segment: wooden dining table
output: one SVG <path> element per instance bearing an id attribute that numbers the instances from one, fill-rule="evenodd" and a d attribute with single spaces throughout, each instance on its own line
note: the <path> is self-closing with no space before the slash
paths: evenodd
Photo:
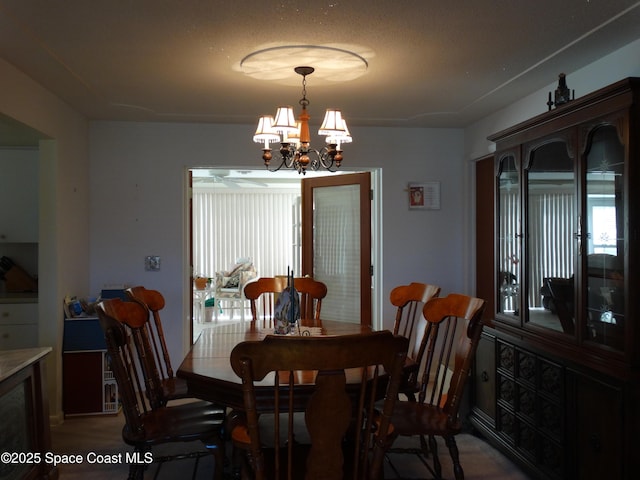
<path id="1" fill-rule="evenodd" d="M 237 410 L 244 410 L 241 379 L 233 371 L 230 364 L 230 355 L 233 348 L 242 341 L 258 341 L 273 333 L 273 329 L 262 328 L 255 322 L 242 322 L 230 324 L 222 324 L 204 329 L 182 362 L 175 375 L 187 381 L 190 396 L 210 401 Z M 301 328 L 313 335 L 342 335 L 367 334 L 372 332 L 371 327 L 358 324 L 327 320 L 321 320 L 308 324 L 302 321 Z M 258 411 L 273 411 L 272 387 L 272 378 L 268 377 L 256 384 Z M 304 389 L 304 385 L 314 386 L 315 372 L 296 372 L 296 388 Z M 360 375 L 354 372 L 352 383 L 359 383 L 361 379 Z M 351 381 L 347 374 L 347 382 Z"/>

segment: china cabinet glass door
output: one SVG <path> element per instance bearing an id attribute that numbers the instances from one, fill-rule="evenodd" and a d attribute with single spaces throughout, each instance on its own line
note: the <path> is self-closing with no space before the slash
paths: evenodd
<path id="1" fill-rule="evenodd" d="M 519 324 L 520 278 L 521 238 L 520 234 L 521 224 L 521 200 L 519 176 L 515 155 L 508 153 L 503 155 L 499 163 L 498 184 L 498 216 L 499 220 L 497 225 L 498 249 L 497 259 L 498 269 L 498 291 L 497 312 L 509 317 Z"/>
<path id="2" fill-rule="evenodd" d="M 586 319 L 584 339 L 619 350 L 623 350 L 623 336 L 625 317 L 625 297 L 624 292 L 625 276 L 624 255 L 625 249 L 624 172 L 625 153 L 615 126 L 607 125 L 595 129 L 590 136 L 590 140 L 585 158 L 586 170 L 585 190 L 586 196 L 583 227 L 585 231 L 583 238 L 586 261 L 585 275 L 586 287 Z"/>
<path id="3" fill-rule="evenodd" d="M 569 334 L 575 334 L 575 273 L 577 254 L 576 176 L 574 160 L 567 139 L 560 138 L 542 142 L 537 146 L 531 146 L 525 163 L 526 213 L 525 229 L 526 245 L 525 283 L 523 293 L 523 307 L 526 311 L 524 321 L 531 325 Z"/>

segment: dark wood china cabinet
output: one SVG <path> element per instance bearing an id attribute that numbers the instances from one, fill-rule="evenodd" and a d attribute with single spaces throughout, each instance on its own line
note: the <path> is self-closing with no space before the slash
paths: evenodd
<path id="1" fill-rule="evenodd" d="M 488 137 L 495 143 L 495 311 L 492 325 L 485 330 L 476 361 L 471 422 L 482 434 L 539 479 L 636 478 L 640 469 L 640 329 L 637 325 L 640 301 L 639 267 L 640 241 L 640 78 L 628 78 Z"/>

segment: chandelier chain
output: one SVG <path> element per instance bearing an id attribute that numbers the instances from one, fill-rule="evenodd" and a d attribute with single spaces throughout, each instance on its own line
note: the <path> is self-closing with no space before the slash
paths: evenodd
<path id="1" fill-rule="evenodd" d="M 303 75 L 302 88 L 302 99 L 300 99 L 299 104 L 303 106 L 303 107 L 307 107 L 310 103 L 310 102 L 306 97 L 306 75 Z"/>

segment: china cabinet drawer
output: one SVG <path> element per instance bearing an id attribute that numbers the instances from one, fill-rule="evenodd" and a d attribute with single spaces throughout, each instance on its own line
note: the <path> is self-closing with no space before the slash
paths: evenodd
<path id="1" fill-rule="evenodd" d="M 0 325 L 11 325 L 34 324 L 38 323 L 38 303 L 24 303 L 22 304 L 0 304 Z"/>
<path id="2" fill-rule="evenodd" d="M 31 324 L 27 325 L 0 325 L 0 350 L 9 350 L 36 347 L 38 343 L 38 328 L 36 324 Z"/>

